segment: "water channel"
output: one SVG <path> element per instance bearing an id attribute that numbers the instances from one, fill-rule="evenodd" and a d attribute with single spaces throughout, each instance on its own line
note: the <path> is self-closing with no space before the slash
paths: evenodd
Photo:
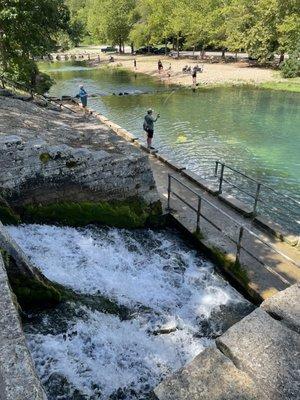
<path id="1" fill-rule="evenodd" d="M 84 229 L 39 225 L 9 227 L 9 232 L 47 277 L 74 290 L 87 298 L 79 303 L 69 302 L 53 310 L 29 314 L 24 323 L 24 328 L 31 353 L 39 376 L 47 392 L 48 400 L 148 400 L 151 390 L 165 377 L 177 370 L 209 346 L 214 346 L 214 338 L 251 311 L 254 307 L 213 271 L 213 266 L 207 259 L 185 243 L 176 232 L 166 230 L 162 231 L 142 230 L 131 231 L 111 228 L 88 227 Z"/>
<path id="2" fill-rule="evenodd" d="M 215 345 L 214 339 L 253 309 L 252 305 L 215 272 L 213 264 L 184 241 L 177 232 L 170 230 L 126 230 L 92 226 L 81 229 L 41 225 L 23 225 L 8 228 L 10 233 L 34 262 L 48 278 L 70 288 L 80 295 L 81 302 L 67 302 L 55 309 L 30 313 L 24 320 L 24 327 L 29 347 L 39 375 L 47 392 L 49 400 L 149 400 L 151 391 L 161 380 L 184 365 L 207 347 Z M 172 91 L 149 77 L 118 70 L 88 68 L 83 63 L 50 63 L 42 66 L 57 81 L 49 93 L 56 96 L 77 94 L 79 83 L 84 83 L 89 93 L 104 95 L 90 100 L 92 107 L 139 136 L 143 135 L 141 127 L 145 110 L 150 106 L 163 115 L 156 126 L 155 144 L 161 151 L 192 170 L 208 177 L 212 174 L 215 159 L 221 159 L 277 189 L 297 197 L 300 189 L 299 164 L 299 141 L 297 129 L 300 125 L 299 95 L 240 88 L 200 90 L 195 93 L 185 89 Z M 129 92 L 133 96 L 119 96 L 118 92 Z"/>
<path id="3" fill-rule="evenodd" d="M 174 160 L 195 172 L 207 177 L 212 177 L 216 160 L 220 160 L 232 166 L 274 189 L 291 196 L 300 202 L 300 94 L 296 93 L 245 88 L 220 88 L 199 90 L 194 93 L 189 89 L 173 90 L 145 75 L 131 73 L 123 70 L 104 68 L 90 68 L 81 62 L 43 63 L 42 68 L 54 78 L 56 82 L 49 93 L 56 96 L 67 95 L 74 96 L 78 91 L 79 84 L 83 83 L 89 93 L 103 96 L 89 99 L 91 106 L 98 111 L 144 140 L 145 136 L 142 130 L 142 124 L 145 110 L 150 107 L 162 115 L 157 123 L 154 144 L 160 152 L 168 155 Z M 300 213 L 298 204 L 276 196 L 269 190 L 263 189 L 261 194 L 266 203 L 259 204 L 261 213 L 269 213 L 275 220 L 297 234 L 299 227 Z M 249 181 L 241 179 L 239 183 L 244 189 L 254 195 L 257 186 Z M 252 199 L 238 192 L 245 201 L 252 203 Z M 126 96 L 117 95 L 124 92 L 136 95 Z M 232 180 L 236 182 L 235 177 L 231 176 Z"/>

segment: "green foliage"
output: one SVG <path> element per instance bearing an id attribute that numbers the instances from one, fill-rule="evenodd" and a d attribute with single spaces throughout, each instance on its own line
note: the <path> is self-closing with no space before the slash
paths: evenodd
<path id="1" fill-rule="evenodd" d="M 157 217 L 161 215 L 161 203 L 155 204 L 150 207 L 138 200 L 124 201 L 100 202 L 94 203 L 90 202 L 72 203 L 55 203 L 47 205 L 28 205 L 24 207 L 22 214 L 23 219 L 27 221 L 43 223 L 51 223 L 55 222 L 63 225 L 76 226 L 84 226 L 89 224 L 96 223 L 123 228 L 137 228 L 145 226 L 148 223 L 155 223 Z"/>
<path id="2" fill-rule="evenodd" d="M 281 68 L 281 73 L 284 78 L 295 78 L 300 76 L 300 45 L 299 43 L 299 48 L 294 52 L 293 52 L 289 58 L 282 63 Z"/>
<path id="3" fill-rule="evenodd" d="M 43 55 L 54 50 L 56 45 L 55 36 L 57 32 L 66 30 L 68 26 L 69 16 L 68 10 L 64 3 L 64 0 L 14 0 L 8 1 L 0 0 L 0 72 L 25 84 L 32 89 L 40 91 L 49 87 L 50 81 L 44 75 L 39 73 L 38 69 L 34 61 L 34 57 Z"/>
<path id="4" fill-rule="evenodd" d="M 99 41 L 108 43 L 112 45 L 119 45 L 119 51 L 122 51 L 125 43 L 128 40 L 129 34 L 133 24 L 132 15 L 131 13 L 135 6 L 135 0 L 87 0 L 85 9 L 87 10 L 87 27 L 92 36 Z"/>

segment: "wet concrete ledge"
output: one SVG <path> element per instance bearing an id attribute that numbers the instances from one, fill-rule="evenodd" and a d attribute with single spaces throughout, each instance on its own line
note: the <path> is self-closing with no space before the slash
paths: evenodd
<path id="1" fill-rule="evenodd" d="M 12 293 L 1 254 L 0 257 L 0 353 L 0 400 L 46 400 L 46 395 L 38 378 L 36 375 L 33 363 L 25 339 L 18 313 L 16 299 Z"/>

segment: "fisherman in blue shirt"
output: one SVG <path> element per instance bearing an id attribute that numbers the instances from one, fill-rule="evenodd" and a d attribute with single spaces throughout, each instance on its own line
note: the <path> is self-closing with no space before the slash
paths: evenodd
<path id="1" fill-rule="evenodd" d="M 76 97 L 80 98 L 81 104 L 82 104 L 82 108 L 84 109 L 86 115 L 87 99 L 88 95 L 82 84 L 80 87 L 80 89 L 79 93 Z"/>

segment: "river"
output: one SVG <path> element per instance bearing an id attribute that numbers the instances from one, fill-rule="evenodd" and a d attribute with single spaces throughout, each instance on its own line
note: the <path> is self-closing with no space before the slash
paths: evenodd
<path id="1" fill-rule="evenodd" d="M 54 78 L 56 82 L 49 93 L 56 96 L 67 95 L 74 96 L 78 91 L 78 87 L 82 82 L 90 94 L 103 95 L 96 98 L 90 98 L 90 104 L 95 109 L 144 140 L 145 136 L 142 130 L 143 117 L 149 106 L 162 115 L 156 125 L 154 144 L 161 152 L 170 156 L 173 160 L 197 173 L 212 179 L 216 159 L 220 160 L 276 190 L 291 196 L 300 202 L 300 94 L 296 93 L 240 87 L 205 89 L 194 92 L 187 89 L 173 90 L 146 75 L 131 73 L 123 70 L 104 68 L 88 68 L 83 62 L 42 63 L 42 68 Z M 261 193 L 265 203 L 259 203 L 259 211 L 271 215 L 273 219 L 297 233 L 299 229 L 300 212 L 298 203 L 276 196 L 269 189 L 263 189 Z M 257 187 L 249 181 L 241 179 L 238 183 L 245 190 L 254 196 Z M 253 204 L 253 199 L 240 192 L 236 195 Z M 124 92 L 136 95 L 126 96 L 117 95 Z M 230 176 L 236 184 L 235 176 Z"/>

